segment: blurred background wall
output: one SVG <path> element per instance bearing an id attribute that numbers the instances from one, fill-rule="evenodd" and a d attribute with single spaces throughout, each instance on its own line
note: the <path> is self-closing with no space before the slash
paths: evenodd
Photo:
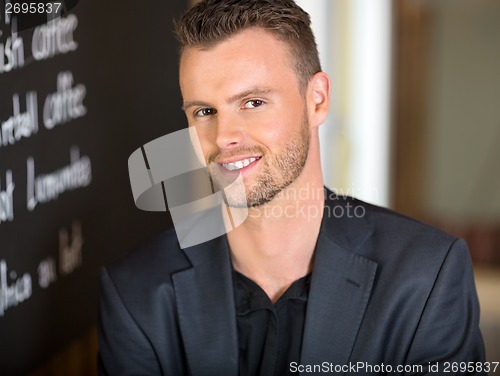
<path id="1" fill-rule="evenodd" d="M 500 75 L 497 68 L 500 55 L 500 2 L 492 0 L 297 0 L 312 16 L 324 70 L 330 74 L 333 83 L 331 115 L 321 129 L 322 157 L 326 184 L 338 191 L 391 208 L 442 228 L 467 240 L 475 267 L 476 281 L 482 309 L 481 322 L 489 361 L 500 361 L 500 177 L 498 165 L 500 161 Z M 112 179 L 122 182 L 120 199 L 108 204 L 107 211 L 127 205 L 116 212 L 130 219 L 130 223 L 149 221 L 146 229 L 118 250 L 107 244 L 86 278 L 97 278 L 97 266 L 131 249 L 137 243 L 165 225 L 164 217 L 152 220 L 153 213 L 137 214 L 127 184 L 126 159 L 131 152 L 143 144 L 183 125 L 176 75 L 176 47 L 171 35 L 171 20 L 194 1 L 179 2 L 176 6 L 154 4 L 138 11 L 136 2 L 127 1 L 105 6 L 93 0 L 82 0 L 73 10 L 80 20 L 78 39 L 90 39 L 98 55 L 81 54 L 80 60 L 89 59 L 87 68 L 74 68 L 93 91 L 88 107 L 93 111 L 92 124 L 98 123 L 101 129 L 126 128 L 131 135 L 119 151 L 115 150 L 117 140 L 110 135 L 106 151 L 95 154 L 95 164 L 103 163 L 114 155 L 112 163 L 120 170 Z M 95 375 L 96 336 L 94 315 L 69 338 L 65 340 L 31 366 L 32 375 Z M 93 183 L 97 192 L 110 182 L 96 174 Z M 0 94 L 11 103 L 12 90 L 6 90 L 0 73 Z M 94 292 L 78 303 L 98 307 Z M 7 234 L 5 224 L 0 224 L 0 238 L 3 242 Z M 13 110 L 9 108 L 0 113 L 2 121 Z M 111 107 L 103 105 L 107 98 L 113 98 Z M 26 158 L 11 152 L 9 159 Z M 171 124 L 171 114 L 177 114 L 176 125 Z M 2 179 L 1 191 L 5 188 L 4 175 Z M 17 79 L 24 80 L 21 69 Z M 0 148 L 0 165 L 4 155 Z M 23 250 L 15 249 L 20 258 Z M 49 334 L 45 342 L 52 340 Z"/>
<path id="2" fill-rule="evenodd" d="M 393 129 L 395 138 L 394 179 L 394 207 L 398 210 L 440 227 L 468 242 L 475 268 L 476 282 L 482 310 L 481 323 L 488 359 L 495 362 L 500 358 L 500 218 L 499 198 L 500 192 L 500 150 L 497 145 L 500 140 L 500 108 L 497 103 L 500 96 L 500 75 L 496 72 L 500 55 L 500 2 L 490 0 L 472 1 L 463 0 L 455 1 L 410 1 L 396 2 L 395 61 L 395 85 Z"/>

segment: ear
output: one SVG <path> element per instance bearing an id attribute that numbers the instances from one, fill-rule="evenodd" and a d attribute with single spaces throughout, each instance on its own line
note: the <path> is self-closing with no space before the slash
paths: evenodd
<path id="1" fill-rule="evenodd" d="M 307 102 L 309 118 L 309 123 L 311 127 L 317 127 L 324 122 L 328 114 L 330 106 L 330 96 L 331 82 L 329 76 L 323 72 L 318 72 L 310 79 L 307 91 Z"/>

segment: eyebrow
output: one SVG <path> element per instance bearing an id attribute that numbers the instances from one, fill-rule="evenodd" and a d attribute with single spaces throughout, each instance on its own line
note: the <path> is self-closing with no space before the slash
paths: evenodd
<path id="1" fill-rule="evenodd" d="M 254 96 L 267 95 L 271 94 L 275 92 L 275 90 L 265 87 L 254 87 L 234 95 L 227 99 L 226 102 L 229 103 L 235 102 L 244 99 L 245 97 Z M 183 104 L 182 108 L 185 112 L 189 108 L 194 106 L 207 107 L 214 107 L 207 102 L 199 101 L 188 101 Z"/>
<path id="2" fill-rule="evenodd" d="M 186 102 L 181 106 L 182 110 L 186 111 L 188 108 L 196 106 L 203 107 L 212 107 L 211 105 L 205 102 L 197 101 L 188 101 L 190 102 Z"/>
<path id="3" fill-rule="evenodd" d="M 264 87 L 254 87 L 237 94 L 231 97 L 227 100 L 227 103 L 230 103 L 241 100 L 247 97 L 251 96 L 268 95 L 274 92 L 274 90 Z"/>

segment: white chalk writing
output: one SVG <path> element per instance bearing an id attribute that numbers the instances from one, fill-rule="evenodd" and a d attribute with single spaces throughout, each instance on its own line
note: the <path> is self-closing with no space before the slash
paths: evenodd
<path id="1" fill-rule="evenodd" d="M 7 38 L 5 42 L 0 44 L 0 74 L 7 72 L 17 68 L 20 68 L 24 66 L 24 45 L 22 37 L 18 36 L 16 32 L 12 32 L 11 36 Z"/>
<path id="2" fill-rule="evenodd" d="M 8 120 L 1 122 L 0 129 L 1 127 L 0 138 L 0 147 L 14 144 L 23 138 L 27 138 L 38 132 L 38 117 L 37 96 L 36 92 L 32 91 L 26 94 L 26 112 L 20 114 L 20 106 L 18 93 L 13 95 L 13 114 Z"/>
<path id="3" fill-rule="evenodd" d="M 64 54 L 77 49 L 79 45 L 74 40 L 73 34 L 78 24 L 78 18 L 73 14 L 52 20 L 43 25 L 36 27 L 33 34 L 32 43 L 32 53 L 35 60 L 42 60 L 50 58 L 60 54 Z"/>
<path id="4" fill-rule="evenodd" d="M 88 186 L 92 180 L 91 161 L 88 156 L 84 156 L 80 157 L 80 153 L 78 147 L 72 147 L 70 153 L 70 165 L 64 167 L 52 173 L 36 176 L 35 171 L 35 163 L 32 157 L 27 158 L 27 207 L 29 211 L 33 211 L 38 203 L 45 203 L 57 199 L 59 195 L 66 191 Z"/>
<path id="5" fill-rule="evenodd" d="M 57 78 L 57 92 L 50 95 L 46 98 L 43 111 L 43 116 L 44 124 L 47 129 L 51 129 L 57 125 L 62 124 L 85 115 L 87 111 L 83 103 L 86 93 L 86 88 L 82 83 L 72 88 L 73 82 L 73 76 L 71 72 L 60 72 Z"/>
<path id="6" fill-rule="evenodd" d="M 14 281 L 10 286 L 8 282 L 7 267 L 5 260 L 0 260 L 0 316 L 4 316 L 6 310 L 19 304 L 29 298 L 32 294 L 32 283 L 30 274 L 26 273 L 18 279 L 17 274 L 14 270 L 9 273 L 9 277 Z"/>
<path id="7" fill-rule="evenodd" d="M 6 176 L 6 187 L 4 191 L 0 191 L 0 223 L 9 221 L 13 221 L 14 216 L 13 194 L 15 186 L 12 179 L 12 171 L 7 169 Z M 1 178 L 0 180 L 0 188 L 1 186 Z"/>
<path id="8" fill-rule="evenodd" d="M 55 259 L 52 257 L 48 257 L 40 262 L 38 269 L 38 282 L 41 288 L 47 288 L 49 285 L 57 280 L 56 263 Z"/>

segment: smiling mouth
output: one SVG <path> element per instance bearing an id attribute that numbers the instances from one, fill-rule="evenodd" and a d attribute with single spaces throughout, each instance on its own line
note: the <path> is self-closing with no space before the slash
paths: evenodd
<path id="1" fill-rule="evenodd" d="M 261 157 L 251 157 L 253 158 L 249 158 L 236 161 L 228 163 L 222 163 L 221 166 L 230 171 L 239 170 L 243 169 L 244 168 L 261 159 Z"/>

